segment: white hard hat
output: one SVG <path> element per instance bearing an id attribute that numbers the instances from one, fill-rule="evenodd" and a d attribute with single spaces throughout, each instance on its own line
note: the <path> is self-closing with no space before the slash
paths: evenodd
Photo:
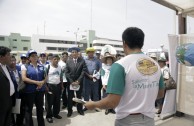
<path id="1" fill-rule="evenodd" d="M 150 57 L 155 58 L 156 58 L 156 54 L 155 53 L 152 53 L 151 52 Z"/>

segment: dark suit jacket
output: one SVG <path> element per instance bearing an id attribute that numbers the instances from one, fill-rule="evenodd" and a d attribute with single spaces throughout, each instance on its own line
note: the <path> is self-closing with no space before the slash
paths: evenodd
<path id="1" fill-rule="evenodd" d="M 79 81 L 81 85 L 86 69 L 87 71 L 87 67 L 85 63 L 85 60 L 81 59 L 83 58 L 78 58 L 77 61 L 76 66 L 73 60 L 73 58 L 69 59 L 68 59 L 66 63 L 66 67 L 65 72 L 67 80 L 71 85 L 72 82 Z"/>
<path id="2" fill-rule="evenodd" d="M 10 99 L 10 84 L 9 80 L 3 70 L 1 66 L 0 67 L 0 113 L 3 113 L 10 109 L 10 106 L 15 105 L 15 93 L 12 97 L 12 99 Z M 9 70 L 7 67 L 8 71 L 9 71 Z M 11 75 L 10 76 L 11 78 Z M 13 101 L 10 101 L 11 100 Z"/>

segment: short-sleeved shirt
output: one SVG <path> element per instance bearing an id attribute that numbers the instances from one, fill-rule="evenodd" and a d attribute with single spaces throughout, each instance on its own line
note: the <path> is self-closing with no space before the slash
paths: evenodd
<path id="1" fill-rule="evenodd" d="M 102 64 L 102 67 L 100 71 L 102 83 L 102 85 L 107 85 L 110 72 L 111 66 L 110 65 Z"/>
<path id="2" fill-rule="evenodd" d="M 101 67 L 101 62 L 95 57 L 91 60 L 87 57 L 86 59 L 85 57 L 85 61 L 89 74 L 92 75 L 93 75 L 94 71 L 99 71 Z"/>
<path id="3" fill-rule="evenodd" d="M 32 80 L 39 81 L 41 81 L 45 79 L 45 71 L 44 66 L 38 63 L 37 66 L 38 67 L 35 67 L 31 64 L 27 65 L 22 65 L 21 67 L 21 71 L 26 71 L 26 77 Z M 40 89 L 37 89 L 37 85 L 35 84 L 26 84 L 25 91 L 27 93 L 32 93 L 36 91 L 45 91 L 45 87 L 46 88 L 44 84 Z"/>
<path id="4" fill-rule="evenodd" d="M 167 66 L 163 66 L 165 67 L 161 68 L 162 74 L 164 79 L 169 79 L 169 68 Z"/>
<path id="5" fill-rule="evenodd" d="M 164 87 L 163 78 L 161 75 L 161 71 L 159 66 L 158 63 L 146 55 L 141 53 L 139 54 L 132 54 L 125 57 L 118 61 L 112 65 L 108 81 L 107 89 L 107 93 L 121 95 L 121 99 L 118 106 L 116 108 L 116 118 L 119 119 L 125 118 L 127 116 L 132 113 L 141 113 L 149 117 L 154 118 L 155 108 L 155 101 L 157 97 L 159 89 L 163 89 Z"/>
<path id="6" fill-rule="evenodd" d="M 67 82 L 66 76 L 65 73 L 66 63 L 64 61 L 60 60 L 58 64 L 59 65 L 61 66 L 63 77 L 63 82 Z"/>
<path id="7" fill-rule="evenodd" d="M 51 65 L 50 66 L 49 71 L 48 71 L 48 75 L 46 76 L 48 76 L 47 83 L 52 84 L 58 84 L 61 82 L 62 74 L 63 76 L 61 68 L 58 64 L 58 67 L 56 68 Z M 47 64 L 46 66 L 45 66 L 47 70 L 48 70 L 48 66 Z"/>

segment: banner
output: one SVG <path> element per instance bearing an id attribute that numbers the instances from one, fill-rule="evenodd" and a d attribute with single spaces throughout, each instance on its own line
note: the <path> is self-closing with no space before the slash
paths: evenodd
<path id="1" fill-rule="evenodd" d="M 170 35 L 168 36 L 169 40 L 169 64 L 171 76 L 173 77 L 176 82 L 177 82 L 178 70 L 178 64 L 176 58 L 176 49 L 178 45 L 178 36 L 176 35 Z M 162 111 L 160 115 L 160 118 L 163 119 L 168 117 L 176 113 L 176 90 L 167 90 L 166 92 L 164 101 Z"/>

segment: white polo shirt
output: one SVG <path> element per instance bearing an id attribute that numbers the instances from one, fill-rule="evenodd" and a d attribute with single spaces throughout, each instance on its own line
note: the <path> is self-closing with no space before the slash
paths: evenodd
<path id="1" fill-rule="evenodd" d="M 140 54 L 131 54 L 123 58 L 112 65 L 108 81 L 107 89 L 107 93 L 121 95 L 121 99 L 118 105 L 115 110 L 116 110 L 116 119 L 120 119 L 124 118 L 133 113 L 141 113 L 151 118 L 154 118 L 155 108 L 155 101 L 157 97 L 159 89 L 163 89 L 164 87 L 163 79 L 161 75 L 161 71 L 159 66 L 158 63 L 146 55 L 142 53 L 138 53 Z"/>

